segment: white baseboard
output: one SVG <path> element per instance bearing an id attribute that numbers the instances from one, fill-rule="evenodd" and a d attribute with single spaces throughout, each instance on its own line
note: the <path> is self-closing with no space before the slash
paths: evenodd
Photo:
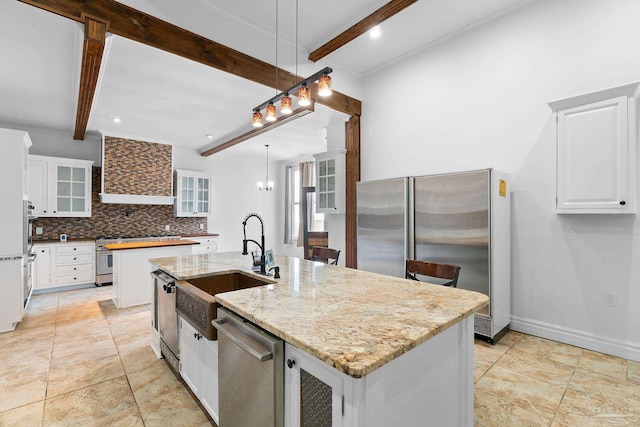
<path id="1" fill-rule="evenodd" d="M 615 356 L 638 362 L 640 362 L 640 343 L 613 339 L 609 337 L 602 336 L 579 330 L 564 327 L 548 323 L 516 316 L 511 317 L 510 329 L 516 331 L 548 339 Z"/>

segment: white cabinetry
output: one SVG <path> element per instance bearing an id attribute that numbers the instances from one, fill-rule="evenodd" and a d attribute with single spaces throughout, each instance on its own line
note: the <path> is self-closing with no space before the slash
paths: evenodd
<path id="1" fill-rule="evenodd" d="M 55 252 L 55 266 L 54 275 L 56 287 L 95 283 L 95 244 L 92 242 L 82 243 L 73 243 L 57 244 L 53 245 Z"/>
<path id="2" fill-rule="evenodd" d="M 201 243 L 198 245 L 192 245 L 192 254 L 217 253 L 217 242 L 218 238 L 215 236 L 204 236 L 202 237 L 185 237 L 185 239 Z"/>
<path id="3" fill-rule="evenodd" d="M 34 290 L 46 289 L 53 286 L 51 271 L 51 245 L 47 245 L 33 244 L 33 251 L 36 255 L 36 258 L 34 262 L 33 273 Z"/>
<path id="4" fill-rule="evenodd" d="M 573 213 L 597 214 L 602 213 L 636 213 L 636 189 L 637 99 L 640 82 L 548 103 L 556 115 L 557 129 L 557 155 L 556 212 L 560 214 Z"/>
<path id="5" fill-rule="evenodd" d="M 285 425 L 291 427 L 295 426 L 316 425 L 339 427 L 343 426 L 343 392 L 344 382 L 343 375 L 330 366 L 286 343 L 285 348 L 285 358 L 288 368 L 285 368 Z"/>
<path id="6" fill-rule="evenodd" d="M 29 192 L 30 198 L 35 207 L 35 215 L 45 217 L 91 217 L 91 167 L 93 161 L 30 155 L 29 160 L 30 165 Z"/>
<path id="7" fill-rule="evenodd" d="M 340 149 L 323 153 L 315 154 L 316 182 L 316 209 L 317 213 L 336 213 L 340 214 L 344 213 L 345 205 L 345 156 L 346 150 Z"/>
<path id="8" fill-rule="evenodd" d="M 0 200 L 2 200 L 0 228 L 0 270 L 2 293 L 0 300 L 0 332 L 13 330 L 18 322 L 22 320 L 25 301 L 29 298 L 28 279 L 28 270 L 26 262 L 26 236 L 28 232 L 24 214 L 24 200 L 28 199 L 24 189 L 28 188 L 25 176 L 28 169 L 27 157 L 29 148 L 32 144 L 27 132 L 4 129 L 0 129 L 0 187 Z"/>
<path id="9" fill-rule="evenodd" d="M 210 212 L 210 177 L 202 172 L 183 170 L 175 170 L 174 177 L 175 200 L 174 209 L 174 213 L 176 217 L 199 217 L 208 216 Z"/>
<path id="10" fill-rule="evenodd" d="M 207 340 L 193 328 L 189 322 L 179 317 L 180 329 L 179 333 L 180 359 L 180 375 L 208 412 L 217 424 L 219 420 L 218 415 L 218 340 Z"/>

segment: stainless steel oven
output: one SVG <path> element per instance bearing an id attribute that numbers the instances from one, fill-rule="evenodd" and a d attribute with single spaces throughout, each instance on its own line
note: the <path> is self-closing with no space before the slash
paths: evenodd
<path id="1" fill-rule="evenodd" d="M 96 278 L 95 282 L 97 286 L 102 286 L 103 284 L 112 283 L 113 281 L 113 253 L 106 249 L 96 249 Z"/>

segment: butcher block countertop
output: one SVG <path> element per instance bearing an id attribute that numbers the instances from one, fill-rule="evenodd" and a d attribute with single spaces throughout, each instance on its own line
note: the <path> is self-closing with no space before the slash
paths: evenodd
<path id="1" fill-rule="evenodd" d="M 151 264 L 180 280 L 237 272 L 253 276 L 270 283 L 263 286 L 216 294 L 216 301 L 280 338 L 354 378 L 361 378 L 471 315 L 488 304 L 488 297 L 480 293 L 414 281 L 289 257 L 275 256 L 275 262 L 280 268 L 281 278 L 265 277 L 251 271 L 251 258 L 237 252 L 150 259 Z"/>
<path id="2" fill-rule="evenodd" d="M 118 250 L 132 249 L 155 248 L 159 247 L 172 246 L 194 245 L 201 244 L 198 242 L 189 240 L 181 239 L 173 239 L 175 240 L 153 241 L 131 242 L 118 243 L 114 243 L 104 244 L 105 248 L 113 251 Z"/>

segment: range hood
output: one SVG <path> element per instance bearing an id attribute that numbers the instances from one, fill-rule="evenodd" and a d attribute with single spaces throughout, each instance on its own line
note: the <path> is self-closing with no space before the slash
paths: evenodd
<path id="1" fill-rule="evenodd" d="M 172 170 L 172 145 L 162 144 L 108 136 L 103 136 L 102 145 L 102 166 L 100 199 L 102 203 L 133 204 L 162 205 L 174 205 Z"/>

